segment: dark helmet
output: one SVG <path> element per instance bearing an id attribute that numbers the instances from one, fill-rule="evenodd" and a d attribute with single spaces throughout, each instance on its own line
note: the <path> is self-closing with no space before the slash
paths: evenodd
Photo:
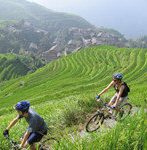
<path id="1" fill-rule="evenodd" d="M 121 73 L 117 73 L 113 75 L 113 79 L 122 80 L 123 76 Z"/>
<path id="2" fill-rule="evenodd" d="M 20 111 L 23 112 L 28 111 L 30 106 L 30 102 L 26 101 L 22 101 L 18 102 L 15 106 L 15 109 Z"/>

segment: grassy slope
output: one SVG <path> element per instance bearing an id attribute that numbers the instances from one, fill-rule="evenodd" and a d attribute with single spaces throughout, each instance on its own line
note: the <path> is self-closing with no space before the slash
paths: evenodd
<path id="1" fill-rule="evenodd" d="M 76 125 L 84 122 L 87 113 L 93 110 L 94 106 L 96 105 L 93 99 L 95 93 L 103 89 L 111 80 L 111 75 L 115 72 L 121 72 L 125 75 L 124 80 L 131 86 L 130 100 L 133 104 L 138 105 L 144 104 L 144 100 L 147 96 L 145 89 L 147 88 L 147 50 L 143 49 L 120 49 L 113 47 L 91 47 L 76 53 L 52 62 L 39 70 L 32 74 L 19 79 L 12 80 L 8 82 L 2 82 L 0 86 L 0 118 L 2 121 L 1 130 L 5 127 L 11 117 L 14 116 L 14 112 L 11 106 L 21 99 L 29 99 L 34 106 L 40 114 L 44 116 L 49 125 L 55 124 L 53 125 L 58 128 L 60 133 L 64 129 L 68 127 L 67 132 L 70 126 Z M 69 141 L 63 140 L 62 145 L 61 145 L 63 149 L 73 149 L 74 145 L 71 146 L 70 139 Z M 114 140 L 115 138 L 115 128 L 113 133 L 110 132 L 110 139 L 107 135 L 102 135 L 103 139 L 107 141 L 109 139 Z M 89 139 L 85 138 L 85 139 L 78 141 L 76 145 L 81 145 L 81 148 L 77 149 L 87 148 L 84 143 Z M 96 143 L 96 139 L 100 139 L 100 137 L 96 135 L 90 135 L 95 137 L 93 142 L 97 147 Z M 113 93 L 112 89 L 105 97 L 111 97 Z M 128 136 L 124 134 L 124 138 L 121 142 L 129 140 Z M 119 130 L 122 134 L 122 129 L 121 125 L 118 125 Z M 141 137 L 141 132 L 134 141 Z M 144 122 L 143 116 L 139 116 L 142 117 L 140 121 Z M 133 125 L 129 122 L 131 125 L 127 128 L 134 130 L 130 127 Z M 24 84 L 23 86 L 19 86 L 22 81 Z M 22 125 L 22 127 L 18 129 L 21 131 L 24 126 Z M 136 121 L 140 117 L 136 116 Z M 143 123 L 139 127 L 144 127 Z M 5 142 L 3 139 L 0 144 Z M 108 148 L 106 144 L 104 148 Z M 90 144 L 88 149 L 91 149 Z M 92 143 L 91 139 L 89 143 Z M 14 133 L 14 130 L 11 132 Z M 112 146 L 112 143 L 109 144 Z M 138 130 L 140 129 L 138 126 Z"/>
<path id="2" fill-rule="evenodd" d="M 23 76 L 30 72 L 33 72 L 38 68 L 44 65 L 43 64 L 41 61 L 41 60 L 35 58 L 35 60 L 33 57 L 29 56 L 25 57 L 27 56 L 12 54 L 0 54 L 0 81 L 2 81 L 16 78 L 22 76 Z M 22 82 L 19 84 L 22 85 Z"/>
<path id="3" fill-rule="evenodd" d="M 25 66 L 25 62 L 24 64 L 22 60 L 21 62 L 21 58 L 24 58 L 22 57 L 17 55 L 11 54 L 1 54 L 0 57 L 0 81 L 6 80 L 10 80 L 9 79 L 18 77 L 28 74 L 26 73 L 30 70 L 26 64 Z M 30 60 L 28 58 L 28 60 L 26 59 L 27 64 Z"/>

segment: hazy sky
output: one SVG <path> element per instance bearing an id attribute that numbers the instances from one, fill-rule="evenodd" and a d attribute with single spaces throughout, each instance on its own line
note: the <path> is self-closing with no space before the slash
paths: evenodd
<path id="1" fill-rule="evenodd" d="M 113 28 L 119 31 L 128 37 L 132 37 L 135 36 L 135 37 L 146 34 L 147 36 L 147 0 L 27 0 L 30 1 L 35 2 L 45 6 L 46 7 L 53 10 L 62 12 L 66 12 L 78 15 L 84 18 L 88 21 L 96 26 L 102 26 L 110 28 Z"/>

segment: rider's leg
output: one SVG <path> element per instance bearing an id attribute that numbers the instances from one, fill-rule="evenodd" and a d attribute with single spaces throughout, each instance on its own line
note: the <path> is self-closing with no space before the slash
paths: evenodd
<path id="1" fill-rule="evenodd" d="M 117 97 L 117 93 L 115 93 L 115 94 L 111 99 L 108 104 L 108 106 L 112 107 L 111 106 L 115 103 Z M 110 114 L 113 114 L 113 110 L 111 108 L 109 111 Z"/>
<path id="2" fill-rule="evenodd" d="M 127 96 L 125 97 L 120 97 L 118 101 L 116 106 L 120 106 L 125 103 L 127 102 L 128 97 Z"/>
<path id="3" fill-rule="evenodd" d="M 122 104 L 126 103 L 126 102 L 128 98 L 129 97 L 120 97 L 120 98 L 117 103 L 115 110 L 116 110 L 115 113 L 116 111 L 115 116 L 118 114 L 120 116 L 116 116 L 120 118 L 121 118 L 123 114 L 123 110 L 121 108 Z"/>
<path id="4" fill-rule="evenodd" d="M 30 146 L 30 150 L 36 150 L 36 147 L 34 143 L 38 142 L 42 139 L 43 135 L 37 132 L 32 132 L 29 137 L 27 141 Z"/>
<path id="5" fill-rule="evenodd" d="M 108 106 L 112 106 L 115 102 L 117 97 L 117 93 L 115 93 L 115 94 L 111 99 L 108 104 Z"/>
<path id="6" fill-rule="evenodd" d="M 118 100 L 115 110 L 116 108 L 116 112 L 120 112 L 121 110 L 120 111 L 120 106 L 125 103 L 126 103 L 126 102 L 128 98 L 127 96 L 125 97 L 120 97 L 120 99 Z"/>
<path id="7" fill-rule="evenodd" d="M 24 137 L 24 136 L 26 132 L 24 132 L 20 138 L 19 141 L 20 139 L 20 143 Z"/>

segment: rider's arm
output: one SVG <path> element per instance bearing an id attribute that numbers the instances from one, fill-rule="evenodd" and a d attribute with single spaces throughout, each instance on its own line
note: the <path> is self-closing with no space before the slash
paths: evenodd
<path id="1" fill-rule="evenodd" d="M 114 82 L 113 80 L 109 85 L 98 94 L 100 97 L 103 93 L 107 92 L 109 88 L 113 86 Z"/>
<path id="2" fill-rule="evenodd" d="M 11 128 L 18 122 L 19 118 L 19 116 L 16 117 L 16 118 L 12 120 L 6 129 L 9 130 L 11 129 L 9 128 Z"/>
<path id="3" fill-rule="evenodd" d="M 29 127 L 28 127 L 26 132 L 21 142 L 20 147 L 25 148 L 26 147 L 28 143 L 27 142 L 28 136 L 29 138 L 30 133 L 32 133 L 34 128 L 36 127 L 36 122 L 34 120 L 36 119 L 33 119 L 35 118 L 31 119 L 29 123 Z"/>
<path id="4" fill-rule="evenodd" d="M 120 89 L 115 102 L 114 105 L 116 106 L 118 102 L 118 101 L 120 98 L 124 90 L 125 86 L 123 84 L 120 88 Z"/>
<path id="5" fill-rule="evenodd" d="M 30 134 L 29 130 L 28 132 L 27 130 L 21 142 L 20 146 L 21 148 L 26 147 L 27 143 L 28 142 L 26 142 Z"/>

